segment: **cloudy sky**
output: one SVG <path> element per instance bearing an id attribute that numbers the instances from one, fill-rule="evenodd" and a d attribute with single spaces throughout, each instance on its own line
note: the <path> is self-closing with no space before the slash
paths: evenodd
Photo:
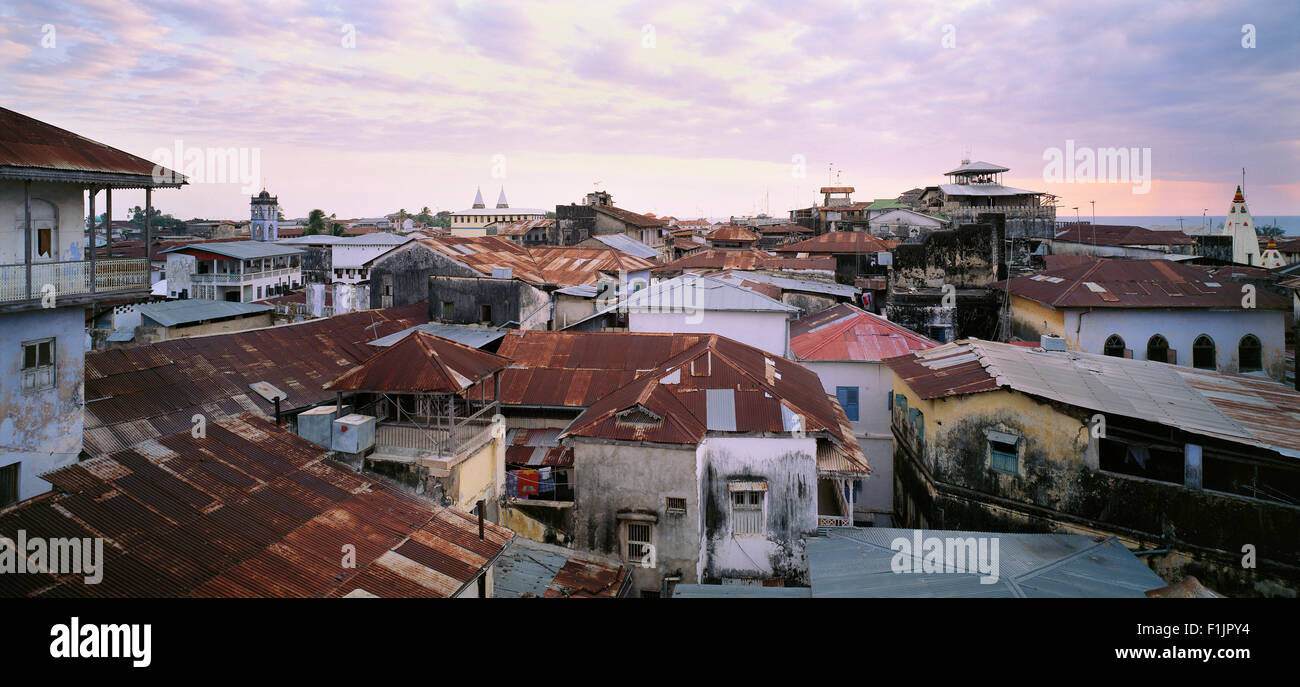
<path id="1" fill-rule="evenodd" d="M 938 184 L 963 155 L 1011 167 L 1006 184 L 1059 194 L 1062 215 L 1096 200 L 1098 215 L 1222 215 L 1246 166 L 1249 199 L 1256 214 L 1300 214 L 1300 2 L 1050 0 L 1029 2 L 828 1 L 646 2 L 335 2 L 208 0 L 0 1 L 0 105 L 145 157 L 233 148 L 257 155 L 259 177 L 292 218 L 318 206 L 341 217 L 372 216 L 402 208 L 462 209 L 480 185 L 490 204 L 503 184 L 512 206 L 553 208 L 602 187 L 624 208 L 683 217 L 785 212 L 810 201 L 832 166 L 860 199 L 895 196 L 911 187 Z M 1065 183 L 1045 180 L 1045 157 L 1069 142 L 1079 149 L 1132 148 L 1151 150 L 1151 192 L 1135 195 L 1132 183 Z M 247 217 L 247 179 L 203 173 L 190 188 L 156 194 L 157 205 L 179 217 Z M 142 200 L 126 193 L 117 208 Z"/>

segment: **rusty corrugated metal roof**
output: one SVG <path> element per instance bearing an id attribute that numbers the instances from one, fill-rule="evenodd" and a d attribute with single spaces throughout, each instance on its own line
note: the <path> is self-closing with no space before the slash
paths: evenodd
<path id="1" fill-rule="evenodd" d="M 68 466 L 44 475 L 58 490 L 0 512 L 0 533 L 15 538 L 19 529 L 34 537 L 105 537 L 103 579 L 99 584 L 84 584 L 84 575 L 0 575 L 0 595 L 67 597 L 338 597 L 359 589 L 378 596 L 444 597 L 453 595 L 482 574 L 514 535 L 509 529 L 486 522 L 484 540 L 479 540 L 474 516 L 446 508 L 325 459 L 327 451 L 267 421 L 245 414 L 209 422 L 205 439 L 192 438 L 188 427 L 137 446 Z M 343 545 L 355 546 L 355 567 L 343 565 Z"/>
<path id="2" fill-rule="evenodd" d="M 501 370 L 509 363 L 508 359 L 421 331 L 417 329 L 398 343 L 383 349 L 324 386 L 328 391 L 355 391 L 431 393 L 449 393 L 463 390 Z"/>
<path id="3" fill-rule="evenodd" d="M 1015 295 L 1059 308 L 1190 308 L 1243 309 L 1243 285 L 1227 276 L 1212 276 L 1204 269 L 1168 260 L 1103 259 L 994 283 L 995 288 L 1009 291 Z M 1271 291 L 1258 290 L 1254 308 L 1265 309 L 1288 309 L 1291 303 Z"/>
<path id="4" fill-rule="evenodd" d="M 154 182 L 155 163 L 14 111 L 0 107 L 0 168 L 8 167 L 69 172 L 134 176 L 133 186 L 174 186 L 185 183 L 185 177 L 168 169 L 158 167 L 160 177 L 166 174 L 167 182 Z"/>
<path id="5" fill-rule="evenodd" d="M 367 342 L 427 321 L 427 304 L 419 303 L 408 306 L 358 312 L 282 326 L 87 352 L 85 358 L 85 449 L 93 454 L 108 453 L 187 426 L 196 411 L 214 418 L 251 411 L 269 418 L 274 412 L 274 404 L 249 390 L 250 384 L 265 381 L 287 392 L 281 410 L 304 408 L 331 400 L 335 394 L 322 388 L 324 384 L 375 353 Z"/>
<path id="6" fill-rule="evenodd" d="M 1191 245 L 1195 243 L 1194 239 L 1181 231 L 1156 231 L 1137 226 L 1125 225 L 1078 225 L 1060 226 L 1055 232 L 1054 240 L 1105 246 L 1170 245 Z"/>
<path id="7" fill-rule="evenodd" d="M 808 361 L 879 361 L 918 350 L 935 347 L 938 343 L 884 318 L 848 304 L 839 304 L 828 309 L 792 322 L 790 326 L 790 346 L 796 360 Z"/>
<path id="8" fill-rule="evenodd" d="M 834 272 L 836 268 L 835 258 L 828 255 L 804 257 L 777 256 L 763 251 L 752 249 L 730 250 L 706 249 L 678 259 L 652 270 L 656 273 L 690 270 L 722 270 L 817 271 Z"/>
<path id="9" fill-rule="evenodd" d="M 719 227 L 707 234 L 706 238 L 712 241 L 726 241 L 749 242 L 757 241 L 760 238 L 758 234 L 743 226 L 727 224 Z"/>
<path id="10" fill-rule="evenodd" d="M 866 232 L 852 231 L 833 231 L 775 249 L 777 253 L 790 254 L 806 253 L 810 255 L 851 253 L 855 254 L 883 252 L 888 252 L 889 248 L 882 240 Z M 826 209 L 834 210 L 834 207 Z"/>

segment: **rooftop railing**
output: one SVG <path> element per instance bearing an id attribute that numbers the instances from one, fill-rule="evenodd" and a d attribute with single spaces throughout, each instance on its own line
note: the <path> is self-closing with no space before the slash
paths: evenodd
<path id="1" fill-rule="evenodd" d="M 110 294 L 142 290 L 150 288 L 148 259 L 142 258 L 107 258 L 96 260 L 93 266 L 89 260 L 45 262 L 0 265 L 0 304 L 45 299 L 52 286 L 54 299 L 95 294 Z"/>

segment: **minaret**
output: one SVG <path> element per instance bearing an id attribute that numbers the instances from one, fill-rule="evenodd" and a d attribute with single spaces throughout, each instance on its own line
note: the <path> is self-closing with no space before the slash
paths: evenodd
<path id="1" fill-rule="evenodd" d="M 485 204 L 481 193 L 481 189 L 476 188 L 476 195 L 471 209 L 485 209 Z"/>
<path id="2" fill-rule="evenodd" d="M 278 198 L 270 195 L 264 187 L 260 194 L 251 198 L 250 205 L 251 222 L 250 227 L 251 240 L 272 242 L 278 240 Z"/>
<path id="3" fill-rule="evenodd" d="M 1253 220 L 1247 208 L 1241 186 L 1238 185 L 1234 198 L 1224 226 L 1224 234 L 1233 237 L 1233 263 L 1257 266 L 1261 266 L 1261 258 L 1258 239 Z"/>
<path id="4" fill-rule="evenodd" d="M 502 186 L 497 201 L 496 208 L 501 209 L 509 207 L 504 193 L 504 189 Z"/>

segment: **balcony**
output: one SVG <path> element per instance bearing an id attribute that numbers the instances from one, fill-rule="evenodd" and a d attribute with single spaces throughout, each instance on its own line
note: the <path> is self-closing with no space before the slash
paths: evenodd
<path id="1" fill-rule="evenodd" d="M 289 276 L 300 272 L 298 267 L 256 271 L 248 271 L 241 273 L 195 273 L 190 276 L 193 284 L 223 284 L 234 285 L 261 279 Z"/>
<path id="2" fill-rule="evenodd" d="M 0 309 L 17 310 L 39 305 L 52 292 L 56 306 L 86 303 L 109 298 L 127 298 L 150 293 L 149 264 L 146 258 L 105 258 L 92 263 L 86 260 L 0 265 Z"/>

